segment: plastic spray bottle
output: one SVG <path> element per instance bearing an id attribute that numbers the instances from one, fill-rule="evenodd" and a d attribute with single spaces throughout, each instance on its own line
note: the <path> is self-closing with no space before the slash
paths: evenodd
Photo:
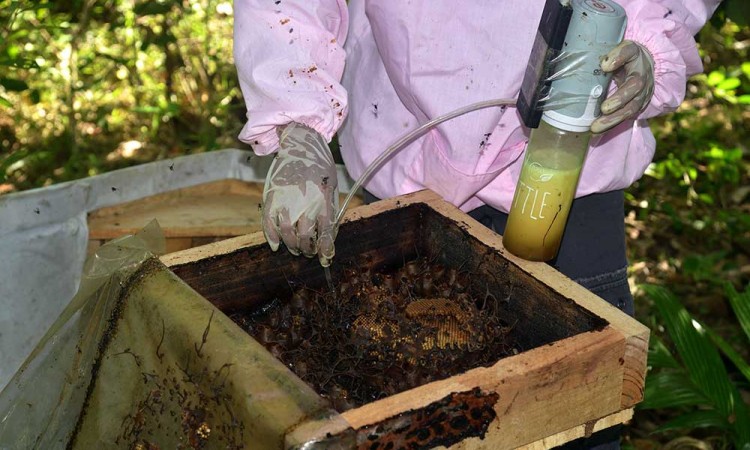
<path id="1" fill-rule="evenodd" d="M 600 70 L 600 59 L 623 39 L 626 19 L 625 11 L 619 4 L 609 0 L 572 0 L 571 5 L 573 10 L 561 52 L 553 62 L 548 95 L 558 106 L 547 104 L 538 127 L 532 130 L 503 238 L 503 245 L 512 253 L 527 260 L 548 261 L 557 255 L 591 137 L 590 125 L 600 113 L 600 106 L 606 94 L 611 77 Z"/>

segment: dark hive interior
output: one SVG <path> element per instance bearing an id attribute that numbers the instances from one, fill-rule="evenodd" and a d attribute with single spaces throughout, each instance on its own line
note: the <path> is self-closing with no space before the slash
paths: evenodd
<path id="1" fill-rule="evenodd" d="M 607 323 L 550 289 L 465 231 L 465 225 L 442 216 L 424 204 L 413 204 L 342 225 L 336 243 L 336 257 L 331 268 L 333 284 L 331 289 L 317 260 L 295 257 L 282 250 L 273 254 L 266 244 L 172 268 L 175 273 L 224 312 L 341 411 L 438 379 L 443 379 L 475 367 L 491 365 L 502 358 L 581 333 L 604 327 Z"/>

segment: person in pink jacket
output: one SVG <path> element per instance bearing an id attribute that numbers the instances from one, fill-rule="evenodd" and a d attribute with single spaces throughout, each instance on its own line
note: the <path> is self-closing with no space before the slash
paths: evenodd
<path id="1" fill-rule="evenodd" d="M 260 155 L 278 152 L 267 178 L 263 200 L 263 230 L 274 251 L 282 241 L 291 253 L 319 257 L 326 266 L 334 255 L 334 221 L 338 206 L 335 165 L 327 144 L 337 132 L 345 168 L 355 180 L 390 143 L 428 120 L 472 103 L 495 98 L 514 98 L 518 95 L 545 0 L 477 0 L 469 2 L 442 0 L 301 0 L 235 0 L 234 56 L 248 113 L 247 122 L 238 137 Z M 646 119 L 674 110 L 684 98 L 687 78 L 703 69 L 694 38 L 721 0 L 618 0 L 628 15 L 625 41 L 602 59 L 602 70 L 613 73 L 617 87 L 602 105 L 602 115 L 591 127 L 599 136 L 592 140 L 558 256 L 551 264 L 585 287 L 632 315 L 633 307 L 626 270 L 623 190 L 641 177 L 654 156 L 655 141 Z M 385 198 L 429 188 L 498 233 L 503 232 L 530 133 L 513 107 L 480 110 L 444 123 L 388 160 L 365 184 L 367 199 Z"/>

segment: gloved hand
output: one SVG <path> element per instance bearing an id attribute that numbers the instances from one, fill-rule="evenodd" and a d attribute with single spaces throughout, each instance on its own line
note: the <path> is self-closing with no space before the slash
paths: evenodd
<path id="1" fill-rule="evenodd" d="M 338 210 L 338 192 L 336 167 L 326 141 L 315 131 L 305 126 L 295 123 L 291 123 L 280 130 L 280 149 L 270 168 L 266 180 L 263 195 L 262 222 L 264 234 L 273 251 L 277 251 L 281 240 L 293 255 L 303 254 L 309 258 L 317 254 L 322 265 L 327 268 L 334 256 L 335 220 Z"/>
<path id="2" fill-rule="evenodd" d="M 650 52 L 641 45 L 632 41 L 625 40 L 608 53 L 602 60 L 601 69 L 605 72 L 614 72 L 613 77 L 617 85 L 616 91 L 602 103 L 601 108 L 602 115 L 592 123 L 591 128 L 592 133 L 601 133 L 610 129 L 628 119 L 637 116 L 648 104 L 654 91 L 654 65 Z"/>

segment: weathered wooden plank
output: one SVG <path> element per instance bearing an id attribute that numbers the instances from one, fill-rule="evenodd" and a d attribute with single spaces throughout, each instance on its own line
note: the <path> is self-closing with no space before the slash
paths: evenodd
<path id="1" fill-rule="evenodd" d="M 495 405 L 496 419 L 491 423 L 484 439 L 475 439 L 476 448 L 514 448 L 569 429 L 578 425 L 620 411 L 620 387 L 622 383 L 622 367 L 618 360 L 624 348 L 621 335 L 613 328 L 576 336 L 502 360 L 490 368 L 478 368 L 444 380 L 433 382 L 341 414 L 355 430 L 373 424 L 406 411 L 422 408 L 453 392 L 463 392 L 478 386 L 482 391 L 499 393 L 499 400 Z"/>
<path id="2" fill-rule="evenodd" d="M 158 220 L 166 238 L 182 237 L 238 236 L 260 230 L 260 214 L 258 206 L 261 201 L 263 187 L 261 183 L 248 183 L 236 180 L 222 180 L 151 196 L 95 211 L 90 214 L 88 219 L 90 239 L 111 239 L 136 232 L 154 219 Z"/>
<path id="3" fill-rule="evenodd" d="M 100 209 L 89 214 L 88 221 L 90 239 L 100 239 L 107 240 L 134 233 L 141 229 L 153 219 L 158 220 L 166 238 L 207 238 L 221 236 L 238 236 L 261 230 L 261 207 L 263 183 L 246 182 L 237 180 L 221 180 L 159 194 L 113 206 Z M 362 203 L 361 198 L 354 197 L 349 207 L 356 207 Z"/>

